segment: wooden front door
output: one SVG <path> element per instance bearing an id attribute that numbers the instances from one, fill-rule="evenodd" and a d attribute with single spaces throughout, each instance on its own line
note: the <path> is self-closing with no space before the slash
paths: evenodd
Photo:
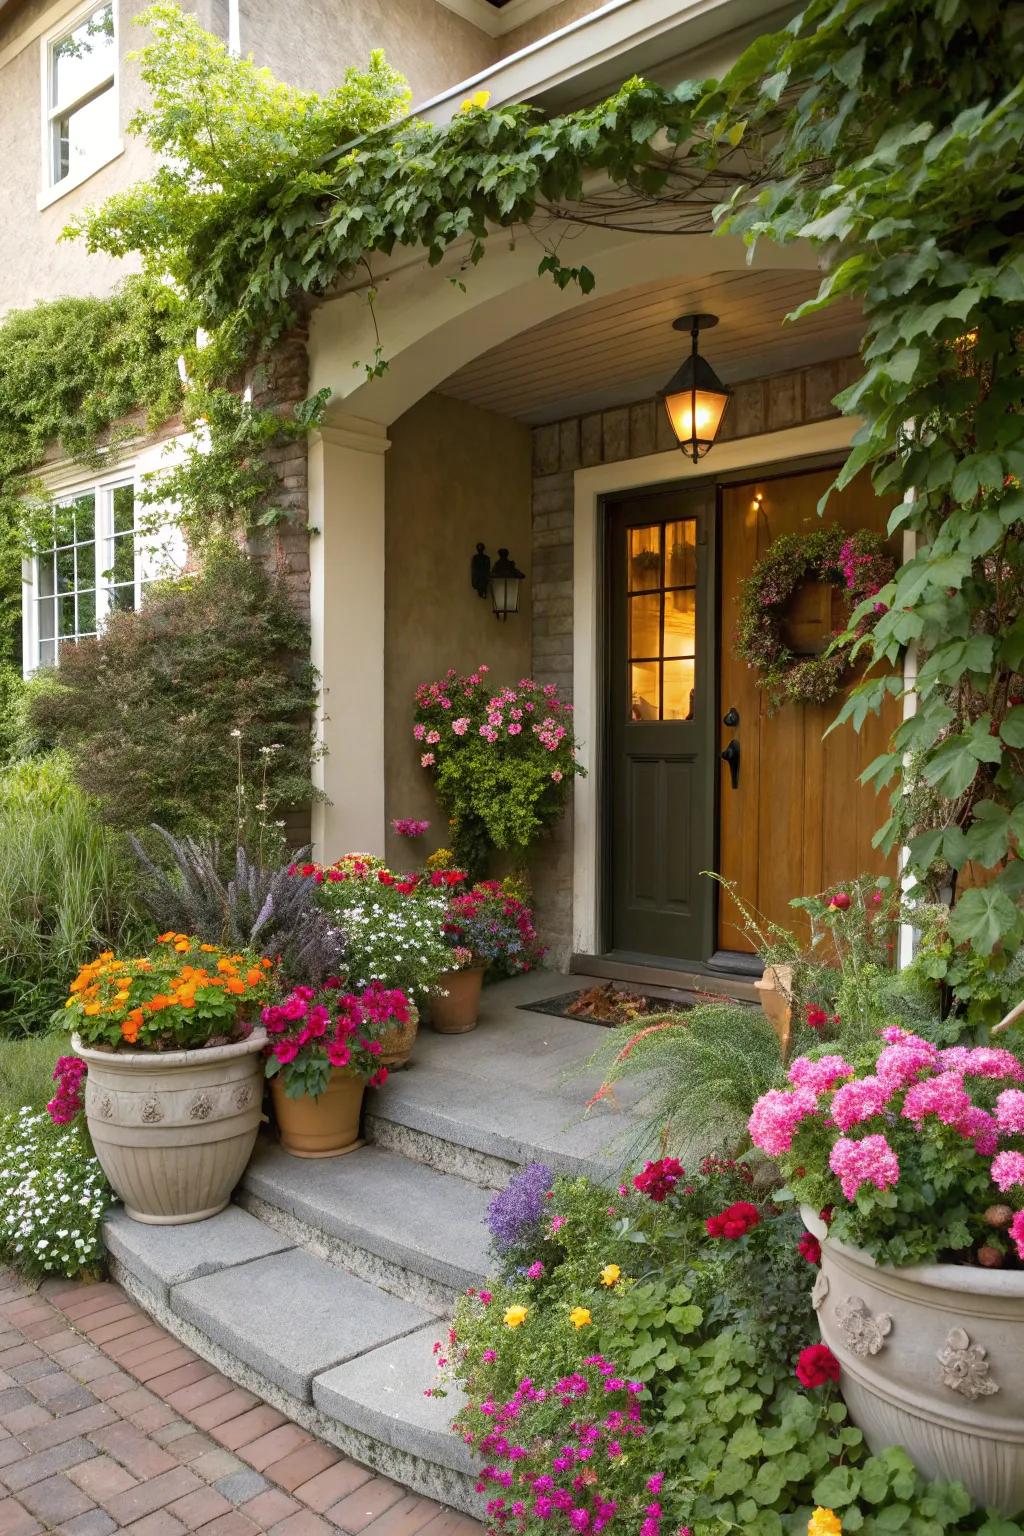
<path id="1" fill-rule="evenodd" d="M 608 734 L 609 804 L 608 914 L 612 950 L 690 961 L 706 958 L 712 941 L 713 898 L 710 883 L 700 875 L 713 861 L 714 801 L 714 620 L 710 566 L 715 512 L 714 488 L 706 485 L 629 498 L 608 508 L 609 640 Z"/>
<path id="2" fill-rule="evenodd" d="M 793 897 L 814 893 L 862 873 L 896 872 L 871 845 L 872 835 L 888 813 L 884 798 L 858 782 L 859 773 L 883 750 L 900 717 L 900 706 L 892 700 L 880 717 L 870 717 L 858 735 L 847 725 L 824 737 L 842 702 L 838 697 L 819 707 L 786 703 L 771 717 L 755 672 L 733 656 L 733 641 L 740 584 L 774 539 L 786 532 L 821 527 L 815 507 L 835 475 L 829 469 L 722 488 L 721 543 L 722 640 L 720 658 L 720 717 L 734 709 L 739 721 L 732 726 L 719 721 L 720 751 L 734 740 L 739 751 L 737 787 L 723 771 L 719 794 L 719 872 L 735 883 L 742 899 L 776 924 L 802 931 L 802 917 L 788 906 Z M 809 654 L 821 649 L 840 617 L 831 587 L 812 585 L 795 596 L 785 619 L 790 648 Z M 892 503 L 877 499 L 864 475 L 844 491 L 830 496 L 825 521 L 849 529 L 870 528 L 883 533 Z M 734 904 L 724 894 L 719 904 L 718 947 L 722 951 L 749 950 Z"/>

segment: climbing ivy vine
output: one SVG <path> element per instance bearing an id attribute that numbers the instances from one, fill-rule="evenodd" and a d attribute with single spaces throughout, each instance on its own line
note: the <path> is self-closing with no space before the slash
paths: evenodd
<path id="1" fill-rule="evenodd" d="M 1021 342 L 1024 331 L 1024 39 L 1020 7 L 987 0 L 812 0 L 783 32 L 757 39 L 723 80 L 666 86 L 634 78 L 598 105 L 551 119 L 529 106 L 490 107 L 482 95 L 469 99 L 447 127 L 394 118 L 404 107 L 401 84 L 378 58 L 324 101 L 286 89 L 218 43 L 169 3 L 152 6 L 142 65 L 153 103 L 135 124 L 166 159 L 153 179 L 88 212 L 71 232 L 95 250 L 140 256 L 149 274 L 172 277 L 210 336 L 198 373 L 223 391 L 248 355 L 275 340 L 319 297 L 361 272 L 372 294 L 374 261 L 401 246 L 422 249 L 432 265 L 457 250 L 464 283 L 495 238 L 538 240 L 540 272 L 589 291 L 594 276 L 568 259 L 565 231 L 584 222 L 741 233 L 749 242 L 806 240 L 818 248 L 824 275 L 820 295 L 800 311 L 855 300 L 865 314 L 864 375 L 840 400 L 862 423 L 839 484 L 866 470 L 880 493 L 903 498 L 891 526 L 912 536 L 908 559 L 876 600 L 886 608 L 860 643 L 873 667 L 840 715 L 857 725 L 904 687 L 903 652 L 910 646 L 918 664 L 915 709 L 867 777 L 892 789 L 891 814 L 878 835 L 885 848 L 909 841 L 911 872 L 961 883 L 975 865 L 987 873 L 959 896 L 953 933 L 985 954 L 1024 940 L 1024 491 Z M 206 410 L 224 442 L 251 429 L 237 402 Z"/>

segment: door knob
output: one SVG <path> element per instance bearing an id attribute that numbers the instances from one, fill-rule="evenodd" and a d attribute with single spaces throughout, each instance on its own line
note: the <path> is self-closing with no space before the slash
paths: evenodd
<path id="1" fill-rule="evenodd" d="M 731 785 L 734 790 L 738 788 L 740 757 L 740 746 L 737 739 L 733 738 L 719 756 L 729 765 L 731 780 Z"/>
<path id="2" fill-rule="evenodd" d="M 738 712 L 735 707 L 730 707 L 723 717 L 723 724 L 731 728 L 735 728 L 740 722 L 740 717 Z"/>

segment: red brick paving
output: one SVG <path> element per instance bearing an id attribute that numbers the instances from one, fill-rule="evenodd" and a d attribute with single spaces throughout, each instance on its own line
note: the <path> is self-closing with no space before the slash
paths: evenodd
<path id="1" fill-rule="evenodd" d="M 296 1536 L 482 1536 L 479 1524 L 360 1466 L 216 1371 L 159 1327 L 111 1281 L 87 1286 L 49 1280 L 37 1288 L 0 1269 L 0 1536 L 116 1536 Z"/>

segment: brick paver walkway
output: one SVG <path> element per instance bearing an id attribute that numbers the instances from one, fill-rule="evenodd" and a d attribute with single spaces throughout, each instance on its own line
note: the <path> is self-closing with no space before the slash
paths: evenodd
<path id="1" fill-rule="evenodd" d="M 151 1320 L 115 1285 L 46 1281 L 37 1289 L 0 1270 L 0 1536 L 35 1536 L 46 1529 L 72 1536 L 107 1536 L 122 1529 L 136 1536 L 261 1536 L 482 1536 L 479 1524 L 356 1464 L 220 1374 Z"/>

